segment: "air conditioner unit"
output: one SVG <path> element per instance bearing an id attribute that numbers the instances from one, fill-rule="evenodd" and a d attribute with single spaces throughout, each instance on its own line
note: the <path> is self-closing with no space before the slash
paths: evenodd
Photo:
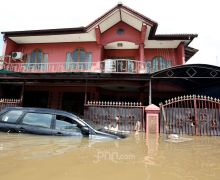
<path id="1" fill-rule="evenodd" d="M 12 52 L 12 55 L 11 56 L 13 60 L 21 60 L 23 56 L 23 53 L 21 52 Z"/>

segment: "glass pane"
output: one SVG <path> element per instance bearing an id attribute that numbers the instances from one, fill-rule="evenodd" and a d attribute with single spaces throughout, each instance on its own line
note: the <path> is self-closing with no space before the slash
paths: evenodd
<path id="1" fill-rule="evenodd" d="M 158 70 L 158 58 L 157 57 L 153 59 L 153 72 L 159 71 Z"/>
<path id="2" fill-rule="evenodd" d="M 37 63 L 42 63 L 43 61 L 43 54 L 41 50 L 38 50 L 37 53 Z"/>
<path id="3" fill-rule="evenodd" d="M 167 61 L 167 68 L 170 68 L 172 66 L 172 62 L 171 61 Z"/>
<path id="4" fill-rule="evenodd" d="M 16 122 L 21 115 L 22 113 L 23 112 L 18 110 L 15 110 L 7 112 L 4 116 L 3 114 L 3 118 L 2 116 L 1 121 L 14 123 L 15 122 Z"/>
<path id="5" fill-rule="evenodd" d="M 41 70 L 45 70 L 44 71 L 48 69 L 48 54 L 43 54 L 43 63 L 45 63 L 41 65 Z"/>
<path id="6" fill-rule="evenodd" d="M 151 61 L 147 61 L 146 64 L 146 69 L 147 73 L 151 73 Z"/>
<path id="7" fill-rule="evenodd" d="M 78 53 L 79 49 L 75 49 L 72 56 L 74 57 L 72 57 L 73 61 L 73 62 L 77 62 L 78 60 Z"/>
<path id="8" fill-rule="evenodd" d="M 29 54 L 27 55 L 27 59 L 26 63 L 30 63 L 31 57 L 31 55 Z"/>
<path id="9" fill-rule="evenodd" d="M 84 50 L 82 49 L 80 49 L 80 62 L 85 62 L 86 56 L 86 54 Z"/>
<path id="10" fill-rule="evenodd" d="M 36 59 L 36 51 L 33 51 L 31 54 L 30 63 L 35 63 Z"/>
<path id="11" fill-rule="evenodd" d="M 51 124 L 52 116 L 51 114 L 47 114 L 35 113 L 27 113 L 23 119 L 23 124 L 31 125 L 36 126 L 48 128 L 50 128 Z"/>
<path id="12" fill-rule="evenodd" d="M 69 51 L 66 56 L 66 70 L 70 70 L 73 69 L 72 64 L 73 66 L 71 54 Z"/>
<path id="13" fill-rule="evenodd" d="M 127 61 L 128 63 L 128 72 L 133 72 L 135 69 L 135 65 L 134 61 L 129 60 Z"/>
<path id="14" fill-rule="evenodd" d="M 58 130 L 62 130 L 74 132 L 81 132 L 80 128 L 78 126 L 77 122 L 76 122 L 72 119 L 65 116 L 57 115 L 56 118 L 56 127 L 54 127 Z"/>
<path id="15" fill-rule="evenodd" d="M 92 67 L 92 53 L 88 52 L 90 53 L 87 53 L 87 56 L 88 68 L 86 69 L 90 70 Z"/>
<path id="16" fill-rule="evenodd" d="M 48 63 L 48 54 L 44 53 L 43 56 L 43 63 Z"/>

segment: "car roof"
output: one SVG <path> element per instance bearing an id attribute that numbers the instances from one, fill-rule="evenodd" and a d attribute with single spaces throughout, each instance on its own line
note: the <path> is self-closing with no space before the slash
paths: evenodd
<path id="1" fill-rule="evenodd" d="M 5 108 L 6 112 L 8 110 L 15 110 L 30 111 L 41 112 L 45 113 L 58 114 L 59 114 L 71 115 L 78 116 L 73 113 L 70 113 L 62 110 L 47 108 L 43 108 L 27 107 L 7 107 Z"/>

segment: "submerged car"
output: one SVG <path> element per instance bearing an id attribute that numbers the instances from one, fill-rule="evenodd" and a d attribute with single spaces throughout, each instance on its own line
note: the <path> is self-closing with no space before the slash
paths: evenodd
<path id="1" fill-rule="evenodd" d="M 119 139 L 124 138 L 127 136 L 122 134 L 104 132 L 100 129 L 96 128 L 88 122 L 86 122 L 74 114 L 59 110 L 43 108 L 37 108 L 15 107 L 8 107 L 0 112 L 0 131 L 6 132 L 11 133 L 9 132 L 18 133 L 25 133 L 43 135 L 67 136 L 81 136 L 99 138 L 106 138 Z"/>

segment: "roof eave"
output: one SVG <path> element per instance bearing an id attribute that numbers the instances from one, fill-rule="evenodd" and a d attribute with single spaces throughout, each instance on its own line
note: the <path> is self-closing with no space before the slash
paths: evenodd
<path id="1" fill-rule="evenodd" d="M 185 60 L 186 62 L 200 50 L 187 46 L 186 48 L 185 46 Z"/>
<path id="2" fill-rule="evenodd" d="M 127 11 L 128 11 L 128 12 L 133 14 L 144 21 L 149 25 L 153 27 L 156 26 L 157 26 L 157 22 L 154 21 L 147 17 L 142 14 L 138 13 L 139 12 L 132 10 L 134 9 L 130 9 L 130 8 L 119 3 L 119 4 L 114 7 L 111 9 L 106 13 L 98 18 L 87 26 L 86 25 L 86 30 L 88 30 L 95 26 L 105 18 L 118 9 L 121 10 L 119 9 L 123 9 Z"/>
<path id="3" fill-rule="evenodd" d="M 198 34 L 161 34 L 155 35 L 151 33 L 149 37 L 149 40 L 190 40 L 190 42 L 196 37 L 198 37 Z"/>
<path id="4" fill-rule="evenodd" d="M 5 34 L 3 35 L 11 37 L 17 36 L 15 37 L 22 36 L 31 36 L 48 35 L 52 35 L 69 34 L 84 33 L 86 32 L 85 27 L 78 27 L 74 28 L 70 28 L 54 29 L 49 29 L 35 30 L 19 31 L 11 31 L 1 32 L 1 34 Z"/>

